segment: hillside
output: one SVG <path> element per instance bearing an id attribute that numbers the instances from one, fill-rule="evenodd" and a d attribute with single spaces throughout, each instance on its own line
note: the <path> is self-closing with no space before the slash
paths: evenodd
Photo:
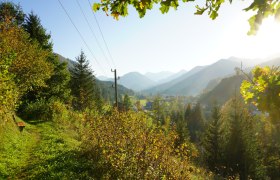
<path id="1" fill-rule="evenodd" d="M 168 82 L 161 84 L 151 88 L 144 91 L 145 93 L 154 94 L 161 93 L 175 85 L 175 84 L 192 75 L 198 72 L 204 68 L 204 66 L 197 66 L 195 67 L 189 71 L 184 73 L 184 72 L 185 71 L 180 71 L 178 75 L 180 75 L 179 77 L 174 77 L 174 79 L 170 78 L 169 80 L 168 78 Z M 182 75 L 179 74 L 183 73 Z"/>
<path id="2" fill-rule="evenodd" d="M 240 96 L 240 86 L 242 82 L 245 78 L 243 75 L 237 75 L 222 79 L 218 85 L 215 88 L 208 92 L 200 96 L 199 101 L 203 104 L 211 104 L 215 102 L 216 102 L 221 105 L 222 104 L 223 104 L 232 97 L 233 97 L 236 95 Z"/>
<path id="3" fill-rule="evenodd" d="M 180 72 L 175 73 L 170 76 L 159 81 L 159 84 L 162 84 L 173 80 L 176 79 L 184 74 L 188 72 L 189 71 L 183 70 L 178 71 Z"/>
<path id="4" fill-rule="evenodd" d="M 155 73 L 149 72 L 145 74 L 145 76 L 153 81 L 158 82 L 159 82 L 173 75 L 174 75 L 174 73 L 167 71 L 160 71 L 162 72 Z"/>
<path id="5" fill-rule="evenodd" d="M 66 58 L 61 55 L 57 53 L 55 53 L 56 57 L 57 55 L 61 63 L 62 62 L 66 62 L 68 65 L 69 70 L 71 68 L 73 68 L 73 66 L 76 62 L 68 58 Z"/>
<path id="6" fill-rule="evenodd" d="M 228 59 L 222 59 L 215 63 L 206 67 L 197 73 L 189 77 L 184 79 L 165 91 L 162 92 L 165 94 L 185 95 L 190 96 L 190 95 L 194 96 L 197 95 L 202 92 L 205 87 L 206 87 L 210 80 L 212 80 L 216 78 L 225 76 L 234 72 L 234 67 L 237 67 L 239 64 L 239 62 Z"/>
<path id="7" fill-rule="evenodd" d="M 263 67 L 266 66 L 280 66 L 280 58 L 278 57 L 279 58 L 274 58 L 265 62 L 260 64 L 259 66 Z"/>
<path id="8" fill-rule="evenodd" d="M 124 75 L 119 79 L 118 83 L 126 87 L 135 91 L 140 91 L 151 87 L 155 85 L 155 82 L 143 75 L 137 72 L 131 72 Z"/>
<path id="9" fill-rule="evenodd" d="M 115 94 L 113 86 L 112 88 L 113 82 L 109 81 L 103 81 L 97 80 L 97 83 L 99 87 L 101 92 L 101 96 L 106 100 L 111 101 L 109 102 L 114 102 L 115 100 Z M 130 95 L 134 95 L 134 94 L 133 90 L 127 88 L 122 85 L 119 85 L 118 83 L 118 92 L 119 98 L 120 98 L 126 94 L 132 96 Z"/>

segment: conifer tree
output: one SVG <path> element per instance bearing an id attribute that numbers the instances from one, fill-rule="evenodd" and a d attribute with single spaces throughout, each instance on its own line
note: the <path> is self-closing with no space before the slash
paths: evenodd
<path id="1" fill-rule="evenodd" d="M 213 171 L 218 172 L 218 169 L 221 164 L 221 138 L 222 134 L 220 116 L 220 108 L 216 105 L 215 105 L 212 110 L 212 118 L 210 122 L 204 135 L 203 142 L 204 154 L 204 158 L 209 169 Z"/>
<path id="2" fill-rule="evenodd" d="M 92 71 L 89 66 L 89 63 L 83 51 L 81 51 L 81 54 L 76 58 L 77 62 L 74 66 L 73 69 L 70 70 L 71 74 L 71 86 L 72 94 L 74 98 L 73 103 L 73 107 L 77 110 L 85 110 L 85 109 L 93 106 L 94 105 L 94 101 L 96 98 L 96 89 L 95 76 L 94 76 Z"/>
<path id="3" fill-rule="evenodd" d="M 23 25 L 24 30 L 29 33 L 30 37 L 32 40 L 36 40 L 41 46 L 44 49 L 52 51 L 52 47 L 53 45 L 50 41 L 51 35 L 46 32 L 46 30 L 41 24 L 40 18 L 32 12 L 27 16 L 27 17 Z"/>
<path id="4" fill-rule="evenodd" d="M 184 116 L 186 121 L 188 121 L 190 117 L 191 113 L 191 105 L 192 104 L 188 103 Z"/>
<path id="5" fill-rule="evenodd" d="M 40 113 L 37 113 L 39 117 L 38 118 L 46 113 L 46 109 L 48 104 L 51 100 L 58 100 L 62 102 L 66 103 L 70 101 L 70 90 L 69 86 L 70 78 L 70 73 L 67 68 L 67 63 L 63 62 L 61 63 L 58 58 L 53 52 L 52 48 L 52 44 L 50 40 L 51 36 L 46 31 L 42 25 L 39 17 L 32 12 L 27 16 L 26 20 L 22 26 L 24 30 L 28 33 L 30 41 L 37 44 L 44 50 L 49 52 L 47 58 L 46 56 L 45 61 L 53 64 L 54 70 L 50 78 L 45 82 L 46 86 L 44 87 L 33 89 L 24 95 L 21 99 L 22 103 L 18 110 L 19 113 L 23 115 L 26 114 L 26 110 L 28 109 L 28 113 L 35 114 L 32 109 L 32 106 L 35 107 L 35 111 L 40 111 Z M 40 109 L 37 104 L 42 105 Z"/>
<path id="6" fill-rule="evenodd" d="M 132 104 L 131 105 L 131 101 L 128 95 L 126 94 L 125 94 L 123 102 L 124 110 L 127 111 L 131 108 Z"/>
<path id="7" fill-rule="evenodd" d="M 203 131 L 204 127 L 204 120 L 202 114 L 200 103 L 197 103 L 190 115 L 190 117 L 188 121 L 188 129 L 189 127 L 190 137 L 192 142 L 198 142 L 199 140 L 200 133 Z"/>
<path id="8" fill-rule="evenodd" d="M 255 135 L 257 131 L 255 129 L 254 124 L 257 122 L 254 122 L 252 116 L 251 116 L 243 102 L 237 98 L 234 98 L 227 102 L 226 105 L 227 109 L 224 113 L 226 114 L 224 120 L 228 121 L 228 134 L 225 139 L 228 139 L 222 143 L 226 144 L 225 145 L 224 160 L 225 165 L 227 167 L 229 175 L 238 174 L 240 179 L 247 179 L 250 177 L 254 179 L 265 179 L 265 169 L 263 165 L 262 158 L 262 154 L 260 148 L 261 147 L 257 140 Z"/>

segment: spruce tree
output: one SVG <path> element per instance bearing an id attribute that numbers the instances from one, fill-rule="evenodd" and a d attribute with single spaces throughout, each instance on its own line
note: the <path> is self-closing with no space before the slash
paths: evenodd
<path id="1" fill-rule="evenodd" d="M 131 106 L 132 106 L 131 101 L 128 95 L 126 94 L 125 94 L 123 102 L 124 110 L 126 111 L 130 110 Z"/>
<path id="2" fill-rule="evenodd" d="M 190 117 L 188 121 L 188 125 L 190 136 L 192 142 L 197 142 L 199 141 L 200 133 L 203 131 L 204 127 L 204 120 L 202 114 L 200 103 L 197 103 L 190 115 Z"/>
<path id="3" fill-rule="evenodd" d="M 186 121 L 188 121 L 190 117 L 191 113 L 191 105 L 192 104 L 188 103 L 186 110 L 184 114 L 184 117 Z"/>
<path id="4" fill-rule="evenodd" d="M 227 112 L 224 112 L 227 120 L 228 126 L 228 130 L 227 141 L 224 142 L 225 146 L 224 150 L 225 150 L 224 162 L 229 174 L 232 175 L 238 174 L 240 179 L 248 179 L 249 177 L 255 179 L 265 179 L 265 170 L 262 159 L 262 154 L 260 148 L 261 147 L 257 140 L 256 133 L 257 133 L 254 120 L 248 111 L 248 109 L 240 99 L 235 98 L 227 102 L 225 106 L 227 106 Z"/>
<path id="5" fill-rule="evenodd" d="M 221 164 L 221 140 L 222 134 L 220 116 L 220 108 L 216 105 L 215 105 L 212 110 L 212 118 L 208 125 L 207 129 L 204 135 L 203 142 L 204 154 L 204 158 L 209 169 L 215 172 L 218 172 L 218 170 Z"/>
<path id="6" fill-rule="evenodd" d="M 70 78 L 70 73 L 67 67 L 67 63 L 63 62 L 60 62 L 58 57 L 54 54 L 52 48 L 52 44 L 50 40 L 51 36 L 46 31 L 42 25 L 39 17 L 32 12 L 28 16 L 22 26 L 24 30 L 29 34 L 29 38 L 33 43 L 37 44 L 44 50 L 49 52 L 48 56 L 46 57 L 45 61 L 50 62 L 54 69 L 53 73 L 49 79 L 45 81 L 46 86 L 38 89 L 34 89 L 25 94 L 21 99 L 22 103 L 18 110 L 18 112 L 22 114 L 26 114 L 26 109 L 31 109 L 27 107 L 33 105 L 31 104 L 38 103 L 43 106 L 40 111 L 44 114 L 48 105 L 51 100 L 58 100 L 62 102 L 66 103 L 70 102 L 70 90 L 69 86 Z M 32 106 L 38 107 L 36 104 Z M 41 118 L 40 115 L 36 118 Z M 32 110 L 29 111 L 33 114 Z"/>
<path id="7" fill-rule="evenodd" d="M 41 46 L 44 49 L 52 51 L 52 44 L 50 41 L 51 35 L 46 32 L 46 30 L 41 24 L 40 18 L 32 12 L 27 16 L 27 17 L 23 25 L 24 30 L 29 33 L 30 37 L 32 40 L 36 40 Z"/>
<path id="8" fill-rule="evenodd" d="M 73 103 L 73 107 L 77 110 L 84 110 L 87 108 L 92 107 L 96 98 L 96 89 L 95 76 L 94 76 L 92 71 L 89 66 L 89 63 L 83 51 L 81 51 L 81 53 L 76 59 L 77 62 L 71 70 L 70 69 L 71 75 L 71 86 L 72 94 L 74 98 Z"/>

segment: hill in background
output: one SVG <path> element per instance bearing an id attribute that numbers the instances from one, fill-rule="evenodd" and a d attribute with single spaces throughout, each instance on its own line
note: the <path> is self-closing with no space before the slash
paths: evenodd
<path id="1" fill-rule="evenodd" d="M 240 87 L 242 82 L 245 78 L 245 76 L 243 75 L 237 75 L 229 77 L 228 77 L 221 80 L 219 84 L 210 91 L 204 94 L 203 93 L 199 99 L 199 102 L 203 104 L 211 104 L 215 103 L 215 102 L 219 104 L 223 104 L 232 97 L 236 96 L 240 96 Z"/>

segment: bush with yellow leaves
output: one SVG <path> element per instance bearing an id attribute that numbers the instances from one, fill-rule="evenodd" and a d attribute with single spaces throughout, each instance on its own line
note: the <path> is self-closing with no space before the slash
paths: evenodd
<path id="1" fill-rule="evenodd" d="M 190 158 L 194 152 L 190 149 L 190 144 L 184 143 L 176 148 L 174 143 L 178 137 L 175 131 L 175 126 L 168 129 L 152 124 L 152 119 L 143 113 L 127 112 L 120 113 L 112 110 L 111 114 L 101 115 L 92 112 L 85 114 L 83 119 L 85 126 L 83 137 L 83 148 L 91 160 L 94 167 L 94 176 L 99 179 L 189 179 L 191 174 L 190 169 Z"/>

